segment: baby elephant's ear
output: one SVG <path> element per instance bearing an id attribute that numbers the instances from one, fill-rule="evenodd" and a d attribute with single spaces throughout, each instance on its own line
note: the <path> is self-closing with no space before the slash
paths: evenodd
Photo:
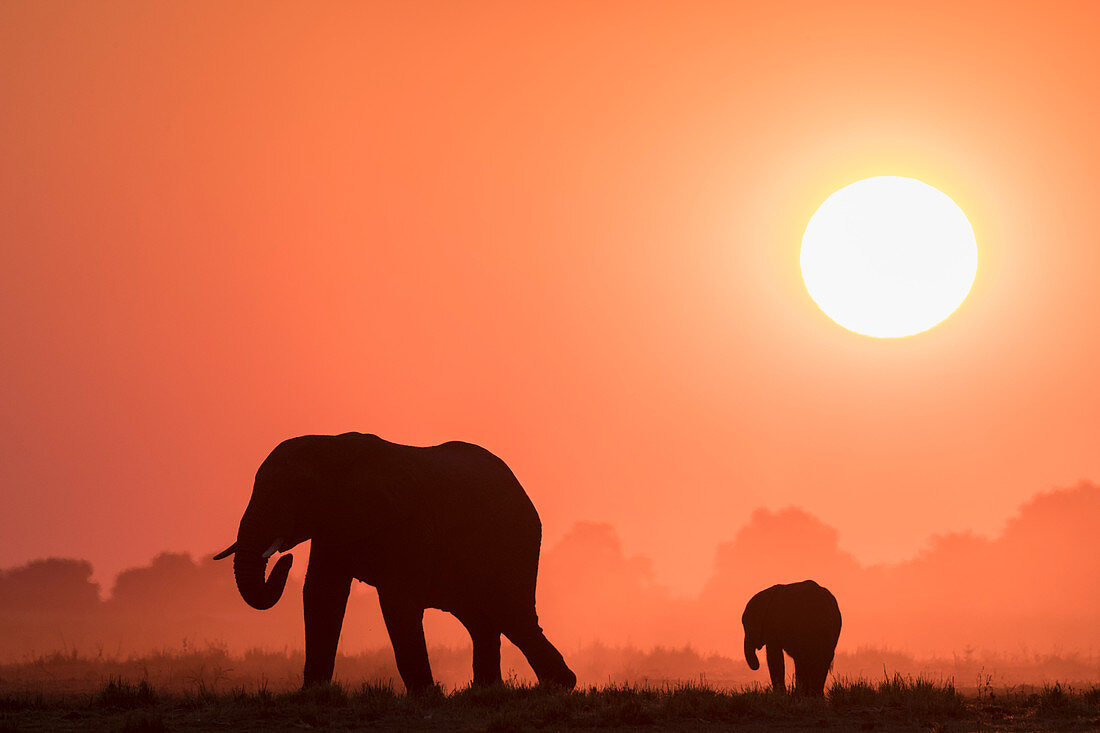
<path id="1" fill-rule="evenodd" d="M 763 619 L 770 619 L 775 611 L 778 592 L 778 588 L 769 588 L 761 593 L 760 602 L 760 613 Z"/>
<path id="2" fill-rule="evenodd" d="M 772 614 L 775 597 L 776 588 L 769 588 L 759 592 L 750 599 L 749 603 L 746 607 L 745 616 L 758 625 L 763 624 Z"/>

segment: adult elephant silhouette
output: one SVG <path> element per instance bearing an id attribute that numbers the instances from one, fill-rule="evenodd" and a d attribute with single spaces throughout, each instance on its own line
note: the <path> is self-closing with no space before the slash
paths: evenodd
<path id="1" fill-rule="evenodd" d="M 827 675 L 832 663 L 841 628 L 841 614 L 836 600 L 830 591 L 810 579 L 799 583 L 775 585 L 754 595 L 747 604 L 742 617 L 744 632 L 744 654 L 750 668 L 756 671 L 760 665 L 756 651 L 764 646 L 773 690 L 785 692 L 784 651 L 794 660 L 796 690 L 815 696 L 822 696 Z"/>
<path id="2" fill-rule="evenodd" d="M 432 447 L 414 447 L 391 443 L 373 435 L 351 433 L 335 436 L 301 436 L 280 443 L 258 469 L 251 499 L 241 520 L 236 542 L 214 558 L 220 559 L 234 553 L 234 574 L 241 597 L 255 609 L 269 609 L 281 598 L 293 556 L 282 555 L 264 582 L 268 557 L 311 539 L 310 556 L 303 590 L 306 652 L 303 686 L 330 681 L 351 582 L 354 578 L 375 586 L 399 672 L 408 692 L 418 693 L 434 685 L 423 631 L 423 611 L 430 607 L 449 611 L 463 623 L 473 639 L 473 682 L 480 685 L 500 682 L 500 637 L 502 633 L 524 653 L 540 681 L 572 688 L 577 679 L 560 654 L 541 632 L 535 609 L 535 589 L 542 527 L 536 510 L 508 466 L 488 450 L 458 441 Z"/>

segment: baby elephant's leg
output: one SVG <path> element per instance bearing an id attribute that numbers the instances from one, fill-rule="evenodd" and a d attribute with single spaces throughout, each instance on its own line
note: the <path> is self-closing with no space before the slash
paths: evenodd
<path id="1" fill-rule="evenodd" d="M 794 660 L 795 664 L 796 689 L 803 694 L 813 696 L 823 696 L 825 680 L 828 672 L 829 663 L 818 655 L 806 655 Z"/>
<path id="2" fill-rule="evenodd" d="M 785 665 L 783 649 L 777 644 L 766 644 L 766 657 L 773 690 L 777 692 L 785 692 Z"/>

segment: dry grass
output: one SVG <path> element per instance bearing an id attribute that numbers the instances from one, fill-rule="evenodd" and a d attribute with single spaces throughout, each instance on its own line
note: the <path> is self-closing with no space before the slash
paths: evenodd
<path id="1" fill-rule="evenodd" d="M 590 664 L 585 679 L 604 681 L 569 693 L 532 687 L 513 673 L 506 685 L 481 690 L 453 682 L 417 699 L 404 696 L 389 649 L 341 657 L 336 667 L 344 683 L 299 691 L 302 653 L 253 651 L 240 656 L 230 655 L 222 645 L 166 652 L 122 659 L 55 653 L 0 666 L 0 732 L 12 730 L 345 730 L 365 728 L 436 731 L 599 730 L 718 730 L 912 730 L 963 731 L 1100 730 L 1100 688 L 1094 682 L 994 687 L 991 674 L 977 674 L 978 685 L 959 689 L 953 677 L 918 673 L 882 675 L 873 679 L 858 675 L 835 674 L 823 700 L 781 694 L 728 677 L 735 660 L 699 657 L 688 650 L 625 654 L 624 673 L 602 676 L 606 663 Z M 469 674 L 470 650 L 437 648 L 430 653 L 440 680 Z M 677 671 L 693 681 L 677 681 Z"/>
<path id="2" fill-rule="evenodd" d="M 145 681 L 110 680 L 91 694 L 8 693 L 0 697 L 0 730 L 97 730 L 142 731 L 222 729 L 233 730 L 347 730 L 361 728 L 455 731 L 585 730 L 610 729 L 714 730 L 733 726 L 746 730 L 1026 730 L 1093 730 L 1100 726 L 1100 686 L 1077 690 L 1057 683 L 1038 692 L 1003 695 L 999 698 L 963 697 L 951 682 L 893 676 L 874 682 L 863 679 L 834 681 L 823 700 L 771 692 L 759 687 L 723 691 L 701 683 L 602 686 L 570 692 L 509 684 L 486 688 L 464 688 L 448 694 L 439 690 L 412 699 L 387 684 L 366 684 L 350 690 L 340 685 L 319 686 L 305 691 L 273 692 L 263 685 L 217 692 L 199 687 L 186 694 L 159 692 Z"/>

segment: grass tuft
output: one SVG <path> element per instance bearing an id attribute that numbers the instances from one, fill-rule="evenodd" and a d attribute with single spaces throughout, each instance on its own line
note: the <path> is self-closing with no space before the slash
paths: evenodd
<path id="1" fill-rule="evenodd" d="M 965 711 L 965 702 L 954 686 L 953 679 L 935 681 L 919 676 L 915 677 L 893 674 L 874 684 L 862 679 L 852 680 L 841 678 L 834 681 L 828 692 L 828 700 L 835 711 L 846 711 L 868 709 L 895 711 L 909 718 L 931 716 L 957 717 Z"/>
<path id="2" fill-rule="evenodd" d="M 310 705 L 329 708 L 334 707 L 343 707 L 348 705 L 349 699 L 347 692 L 340 683 L 328 683 L 326 684 L 317 684 L 295 691 L 284 693 L 276 696 L 276 703 L 288 702 L 297 705 Z"/>
<path id="3" fill-rule="evenodd" d="M 374 721 L 398 713 L 405 698 L 397 696 L 392 684 L 388 683 L 364 683 L 355 694 L 349 698 L 351 704 L 360 721 Z"/>
<path id="4" fill-rule="evenodd" d="M 123 709 L 132 709 L 149 706 L 155 703 L 157 696 L 147 680 L 142 680 L 135 685 L 120 678 L 111 678 L 107 683 L 93 698 L 93 706 L 97 707 Z"/>
<path id="5" fill-rule="evenodd" d="M 0 695 L 0 712 L 22 710 L 44 709 L 53 705 L 55 701 L 48 697 L 42 691 L 38 691 L 22 694 L 6 694 Z"/>
<path id="6" fill-rule="evenodd" d="M 1030 696 L 1028 701 L 1035 709 L 1038 716 L 1049 719 L 1058 718 L 1089 717 L 1094 718 L 1100 715 L 1100 686 L 1093 685 L 1086 689 L 1078 691 L 1071 686 L 1062 683 L 1046 684 L 1039 693 Z"/>

